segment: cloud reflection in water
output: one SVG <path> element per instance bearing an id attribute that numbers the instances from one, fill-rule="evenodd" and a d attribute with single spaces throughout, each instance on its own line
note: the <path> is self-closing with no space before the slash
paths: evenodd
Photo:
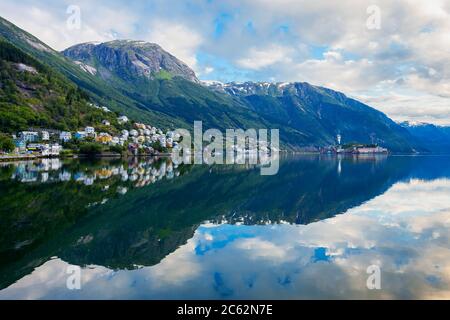
<path id="1" fill-rule="evenodd" d="M 151 298 L 211 298 L 244 299 L 363 298 L 450 298 L 450 255 L 449 242 L 450 220 L 450 179 L 440 179 L 426 181 L 414 179 L 397 183 L 385 193 L 341 215 L 307 225 L 284 224 L 251 226 L 207 223 L 200 226 L 190 240 L 155 266 L 131 270 L 114 271 L 103 267 L 94 266 L 82 269 L 82 290 L 70 291 L 65 288 L 67 263 L 59 259 L 50 260 L 8 288 L 0 292 L 0 298 L 44 299 L 49 298 L 127 298 L 132 299 Z M 380 264 L 382 272 L 381 290 L 370 290 L 366 289 L 367 267 L 373 264 Z"/>

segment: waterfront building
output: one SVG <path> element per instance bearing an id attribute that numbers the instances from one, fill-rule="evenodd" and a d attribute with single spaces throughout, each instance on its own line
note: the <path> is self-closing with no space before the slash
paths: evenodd
<path id="1" fill-rule="evenodd" d="M 19 133 L 19 138 L 25 141 L 26 142 L 34 142 L 38 141 L 39 136 L 38 132 L 32 131 L 23 131 Z"/>
<path id="2" fill-rule="evenodd" d="M 48 131 L 42 131 L 41 133 L 41 137 L 43 141 L 47 141 L 50 140 L 50 135 Z"/>
<path id="3" fill-rule="evenodd" d="M 101 132 L 96 139 L 96 141 L 105 144 L 110 143 L 112 140 L 112 136 L 107 133 Z"/>
<path id="4" fill-rule="evenodd" d="M 72 139 L 72 135 L 71 133 L 66 131 L 62 131 L 59 136 L 59 139 L 63 141 L 63 142 L 67 142 L 71 140 Z"/>

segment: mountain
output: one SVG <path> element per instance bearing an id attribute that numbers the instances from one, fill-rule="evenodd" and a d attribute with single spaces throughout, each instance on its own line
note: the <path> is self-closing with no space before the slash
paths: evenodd
<path id="1" fill-rule="evenodd" d="M 206 82 L 205 85 L 214 90 L 240 99 L 246 103 L 250 108 L 274 127 L 280 128 L 280 134 L 294 139 L 288 139 L 288 143 L 304 146 L 312 145 L 321 146 L 335 143 L 337 134 L 341 135 L 344 142 L 377 143 L 397 152 L 407 152 L 424 150 L 415 141 L 408 131 L 397 124 L 381 112 L 346 96 L 342 93 L 306 83 L 270 83 L 266 82 L 256 83 L 252 82 L 223 84 L 219 82 Z"/>
<path id="2" fill-rule="evenodd" d="M 429 150 L 434 153 L 446 154 L 450 154 L 450 127 L 443 126 L 439 126 L 427 123 L 407 122 L 403 122 L 399 124 L 406 129 L 419 143 Z"/>
<path id="3" fill-rule="evenodd" d="M 74 46 L 60 53 L 52 49 L 38 39 L 7 21 L 0 18 L 0 38 L 11 43 L 37 60 L 63 75 L 87 93 L 93 101 L 106 106 L 113 110 L 127 115 L 134 120 L 144 121 L 162 128 L 192 128 L 194 120 L 203 120 L 203 128 L 217 128 L 223 131 L 229 128 L 279 128 L 282 146 L 289 149 L 308 149 L 335 143 L 336 134 L 342 134 L 344 142 L 356 141 L 363 143 L 376 142 L 396 152 L 411 152 L 424 150 L 416 142 L 409 132 L 391 120 L 384 114 L 341 93 L 304 83 L 255 83 L 249 82 L 242 84 L 201 84 L 191 69 L 157 45 L 138 41 L 113 41 L 99 44 L 89 43 Z"/>
<path id="4" fill-rule="evenodd" d="M 157 45 L 140 41 L 122 40 L 118 40 L 97 44 L 91 43 L 76 45 L 63 51 L 64 56 L 71 59 L 82 69 L 104 83 L 139 103 L 143 113 L 147 114 L 151 121 L 157 123 L 164 122 L 165 126 L 190 128 L 195 120 L 202 120 L 205 127 L 222 129 L 229 128 L 245 128 L 267 126 L 269 123 L 262 122 L 258 114 L 242 102 L 227 95 L 213 91 L 200 84 L 193 70 Z"/>
<path id="5" fill-rule="evenodd" d="M 102 81 L 88 72 L 72 61 L 50 47 L 29 33 L 19 28 L 12 23 L 0 17 L 0 39 L 12 44 L 38 61 L 49 66 L 52 70 L 60 73 L 88 93 L 92 100 L 102 105 L 106 105 L 112 110 L 120 112 L 126 112 L 131 118 L 145 120 L 151 120 L 143 110 L 141 105 L 134 100 L 124 95 L 120 92 L 109 86 L 106 82 Z"/>
<path id="6" fill-rule="evenodd" d="M 142 41 L 122 40 L 116 40 L 99 44 L 91 43 L 78 44 L 63 51 L 64 55 L 73 60 L 88 72 L 94 75 L 98 74 L 102 78 L 107 81 L 112 77 L 116 76 L 126 81 L 133 81 L 138 78 L 143 77 L 150 79 L 167 78 L 178 76 L 190 81 L 199 82 L 194 71 L 181 61 L 169 53 L 163 50 L 159 45 Z"/>
<path id="7" fill-rule="evenodd" d="M 13 133 L 33 127 L 67 130 L 76 130 L 87 125 L 97 125 L 106 119 L 115 124 L 117 116 L 92 107 L 87 101 L 89 97 L 70 81 L 50 68 L 11 44 L 0 39 L 0 132 L 7 133 Z"/>

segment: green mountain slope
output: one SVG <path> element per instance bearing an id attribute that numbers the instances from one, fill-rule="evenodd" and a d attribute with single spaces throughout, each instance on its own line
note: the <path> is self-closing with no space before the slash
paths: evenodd
<path id="1" fill-rule="evenodd" d="M 32 35 L 16 26 L 10 22 L 0 17 L 0 39 L 11 43 L 15 46 L 39 61 L 58 71 L 89 93 L 92 99 L 99 104 L 106 105 L 111 109 L 115 111 L 125 111 L 132 118 L 144 120 L 149 120 L 142 111 L 142 106 L 131 98 L 123 95 L 121 93 L 84 71 L 77 65 Z"/>
<path id="2" fill-rule="evenodd" d="M 0 132 L 13 133 L 35 127 L 74 131 L 87 125 L 98 124 L 104 119 L 108 119 L 112 123 L 116 122 L 116 116 L 91 107 L 87 104 L 88 96 L 71 82 L 61 75 L 9 43 L 0 40 Z"/>

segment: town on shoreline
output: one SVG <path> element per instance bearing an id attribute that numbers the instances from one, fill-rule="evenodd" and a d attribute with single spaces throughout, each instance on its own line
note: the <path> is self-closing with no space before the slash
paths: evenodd
<path id="1" fill-rule="evenodd" d="M 120 129 L 112 126 L 110 120 L 103 120 L 99 126 L 100 130 L 92 125 L 76 131 L 64 131 L 47 128 L 31 128 L 7 136 L 3 135 L 0 156 L 0 160 L 14 160 L 50 157 L 72 157 L 95 156 L 107 157 L 118 156 L 148 156 L 169 155 L 171 149 L 177 146 L 180 136 L 172 130 L 164 130 L 150 125 L 131 121 L 125 115 L 117 116 L 117 123 Z M 98 108 L 107 113 L 112 112 L 106 107 L 90 104 L 93 108 Z"/>

